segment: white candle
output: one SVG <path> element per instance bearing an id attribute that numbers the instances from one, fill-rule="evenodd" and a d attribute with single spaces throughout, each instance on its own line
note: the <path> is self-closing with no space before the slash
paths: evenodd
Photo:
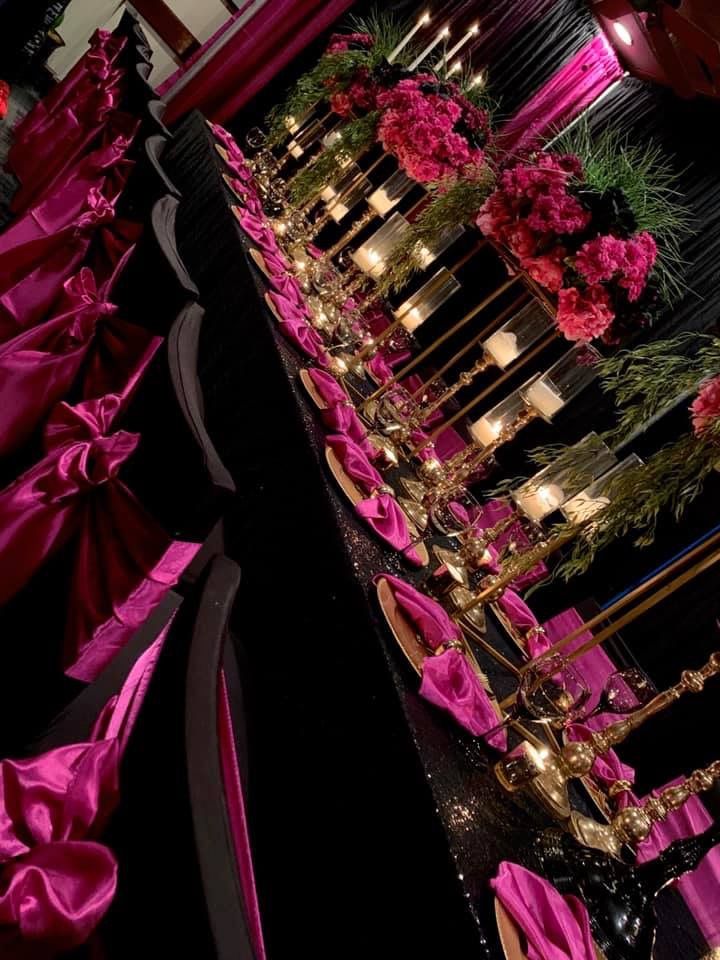
<path id="1" fill-rule="evenodd" d="M 400 321 L 405 330 L 411 333 L 417 329 L 422 324 L 426 318 L 424 314 L 416 307 L 414 307 L 409 310 L 401 314 L 402 318 Z"/>
<path id="2" fill-rule="evenodd" d="M 470 432 L 475 441 L 484 447 L 488 446 L 497 440 L 502 429 L 502 425 L 501 421 L 491 421 L 486 416 L 481 418 L 471 425 Z"/>
<path id="3" fill-rule="evenodd" d="M 408 69 L 411 71 L 416 69 L 430 54 L 432 51 L 450 35 L 450 27 L 445 27 L 439 32 L 435 38 L 410 65 Z"/>
<path id="4" fill-rule="evenodd" d="M 361 270 L 374 276 L 378 276 L 383 272 L 385 267 L 380 254 L 376 251 L 363 245 L 358 248 L 352 255 L 352 259 Z"/>
<path id="5" fill-rule="evenodd" d="M 337 194 L 336 190 L 331 186 L 326 186 L 322 191 L 320 195 L 322 200 L 328 202 L 332 201 L 336 198 Z"/>
<path id="6" fill-rule="evenodd" d="M 504 370 L 510 363 L 518 357 L 520 352 L 517 346 L 517 336 L 511 332 L 499 330 L 487 339 L 482 345 L 485 352 L 491 356 L 494 362 L 499 368 Z"/>
<path id="7" fill-rule="evenodd" d="M 342 139 L 342 133 L 338 130 L 332 130 L 327 134 L 323 137 L 322 142 L 323 146 L 327 148 L 332 147 L 336 143 Z"/>
<path id="8" fill-rule="evenodd" d="M 390 211 L 398 202 L 400 198 L 394 199 L 390 198 L 382 187 L 374 191 L 368 198 L 368 203 L 379 215 L 383 215 Z"/>
<path id="9" fill-rule="evenodd" d="M 388 62 L 393 63 L 399 54 L 407 45 L 419 30 L 430 22 L 431 17 L 429 12 L 425 12 L 418 20 L 414 27 L 403 37 L 401 41 L 388 56 Z"/>
<path id="10" fill-rule="evenodd" d="M 288 146 L 288 150 L 293 157 L 297 159 L 303 156 L 304 152 L 301 146 L 295 140 L 291 140 Z"/>
<path id="11" fill-rule="evenodd" d="M 533 383 L 527 390 L 525 394 L 526 399 L 535 409 L 540 414 L 544 417 L 551 419 L 565 404 L 565 400 L 547 383 L 541 378 Z"/>
<path id="12" fill-rule="evenodd" d="M 564 498 L 564 491 L 557 484 L 549 484 L 536 487 L 531 487 L 525 492 L 519 494 L 517 498 L 518 505 L 529 518 L 535 520 L 541 520 L 560 506 Z"/>
<path id="13" fill-rule="evenodd" d="M 424 245 L 422 245 L 417 252 L 417 258 L 420 265 L 424 270 L 436 259 L 436 255 L 432 253 L 430 249 Z"/>
<path id="14" fill-rule="evenodd" d="M 299 124 L 294 116 L 287 116 L 285 119 L 285 125 L 289 132 L 295 134 L 298 130 L 300 125 Z"/>
<path id="15" fill-rule="evenodd" d="M 447 52 L 438 65 L 440 67 L 446 65 L 457 52 L 475 36 L 479 33 L 479 24 L 475 22 L 468 30 L 458 43 Z"/>
<path id="16" fill-rule="evenodd" d="M 340 202 L 336 202 L 327 209 L 331 217 L 337 222 L 343 219 L 349 212 L 349 208 Z"/>
<path id="17" fill-rule="evenodd" d="M 610 501 L 608 497 L 600 496 L 592 499 L 587 492 L 584 491 L 567 501 L 564 506 L 563 511 L 570 522 L 577 523 L 590 519 L 596 514 L 609 505 Z"/>

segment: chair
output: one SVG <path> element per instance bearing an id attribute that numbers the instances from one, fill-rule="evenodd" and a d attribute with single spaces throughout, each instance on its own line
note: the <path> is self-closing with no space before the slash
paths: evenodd
<path id="1" fill-rule="evenodd" d="M 204 425 L 204 404 L 197 372 L 199 339 L 204 311 L 198 304 L 188 304 L 181 312 L 136 390 L 119 426 L 140 434 L 142 439 L 136 455 L 127 460 L 120 474 L 121 478 L 173 539 L 204 542 L 223 513 L 227 500 L 236 492 L 232 478 L 219 457 Z"/>
<path id="2" fill-rule="evenodd" d="M 147 130 L 146 136 L 156 135 L 160 135 L 168 139 L 172 139 L 172 133 L 164 123 L 162 119 L 167 107 L 164 100 L 155 98 L 147 102 L 143 111 L 142 118 L 142 127 Z"/>
<path id="3" fill-rule="evenodd" d="M 178 199 L 168 195 L 157 201 L 152 209 L 150 221 L 139 240 L 128 263 L 115 288 L 114 299 L 123 317 L 164 337 L 187 300 L 198 300 L 199 292 L 188 273 L 178 251 L 175 235 L 175 224 L 178 206 Z"/>
<path id="4" fill-rule="evenodd" d="M 123 761 L 120 779 L 121 803 L 103 840 L 116 852 L 121 872 L 117 897 L 98 933 L 108 958 L 126 958 L 138 949 L 137 935 L 142 930 L 142 956 L 190 955 L 221 960 L 255 960 L 264 954 L 254 952 L 247 922 L 247 908 L 239 874 L 228 807 L 223 791 L 217 693 L 228 636 L 228 622 L 241 576 L 237 565 L 222 555 L 212 561 L 200 590 L 181 607 L 154 674 Z"/>
<path id="5" fill-rule="evenodd" d="M 159 135 L 155 135 L 145 139 L 140 153 L 116 206 L 118 217 L 139 221 L 145 221 L 156 202 L 167 194 L 180 200 L 180 192 L 171 181 L 162 164 L 161 158 L 167 142 L 166 138 Z"/>

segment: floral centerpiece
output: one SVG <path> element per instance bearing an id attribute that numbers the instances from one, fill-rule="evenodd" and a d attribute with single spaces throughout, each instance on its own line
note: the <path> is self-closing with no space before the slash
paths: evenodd
<path id="1" fill-rule="evenodd" d="M 453 180 L 461 177 L 466 169 L 479 167 L 485 163 L 485 149 L 490 133 L 488 113 L 465 97 L 457 84 L 440 80 L 432 74 L 424 73 L 402 79 L 390 88 L 379 92 L 375 101 L 379 111 L 378 138 L 386 151 L 396 157 L 400 166 L 410 178 L 424 184 Z"/>
<path id="2" fill-rule="evenodd" d="M 557 296 L 557 326 L 567 339 L 616 343 L 639 328 L 651 324 L 663 301 L 671 300 L 680 285 L 676 273 L 678 237 L 687 231 L 688 216 L 672 198 L 673 172 L 656 147 L 629 147 L 610 132 L 593 143 L 586 128 L 565 137 L 565 143 L 577 148 L 566 152 L 541 151 L 527 158 L 512 161 L 499 173 L 497 185 L 482 207 L 476 223 L 483 233 L 508 249 L 535 282 Z"/>

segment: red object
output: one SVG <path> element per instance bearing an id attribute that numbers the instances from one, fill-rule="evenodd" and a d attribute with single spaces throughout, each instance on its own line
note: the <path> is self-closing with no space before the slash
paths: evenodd
<path id="1" fill-rule="evenodd" d="M 170 102 L 164 120 L 170 124 L 190 110 L 197 108 L 214 121 L 221 122 L 231 117 L 255 96 L 284 67 L 352 5 L 352 0 L 268 0 L 256 15 L 224 45 L 188 85 Z"/>
<path id="2" fill-rule="evenodd" d="M 716 0 L 683 0 L 679 4 L 661 0 L 655 0 L 646 12 L 638 12 L 630 0 L 593 0 L 593 11 L 628 70 L 637 76 L 672 87 L 678 95 L 689 98 L 698 95 L 720 98 L 720 11 Z M 624 42 L 618 34 L 618 29 L 630 39 L 630 43 Z"/>
<path id="3" fill-rule="evenodd" d="M 4 118 L 7 113 L 9 96 L 10 94 L 10 88 L 6 81 L 0 80 L 0 119 Z"/>

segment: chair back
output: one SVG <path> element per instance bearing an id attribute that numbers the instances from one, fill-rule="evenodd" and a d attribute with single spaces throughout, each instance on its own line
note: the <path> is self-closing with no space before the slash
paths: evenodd
<path id="1" fill-rule="evenodd" d="M 130 258 L 115 287 L 114 300 L 123 318 L 144 327 L 161 336 L 166 335 L 180 311 L 189 300 L 197 300 L 200 294 L 188 273 L 178 251 L 175 233 L 175 224 L 178 206 L 178 199 L 167 194 L 154 204 L 150 218 Z"/>
<path id="2" fill-rule="evenodd" d="M 205 592 L 208 602 L 201 607 L 195 623 L 187 670 L 185 729 L 188 784 L 197 858 L 218 960 L 261 960 L 265 955 L 259 908 L 255 889 L 249 833 L 246 816 L 247 742 L 241 672 L 229 626 L 234 599 L 239 583 L 239 568 L 225 557 L 219 556 L 213 561 Z"/>
<path id="3" fill-rule="evenodd" d="M 142 125 L 141 130 L 146 131 L 146 136 L 159 135 L 164 136 L 168 140 L 172 138 L 172 134 L 168 127 L 163 123 L 163 117 L 167 107 L 165 101 L 161 99 L 155 98 L 147 102 L 142 113 Z"/>
<path id="4" fill-rule="evenodd" d="M 231 476 L 219 457 L 204 425 L 203 399 L 197 371 L 199 338 L 204 311 L 198 304 L 188 304 L 181 312 L 132 396 L 123 419 L 122 427 L 140 434 L 141 438 L 138 448 L 121 469 L 121 478 L 170 536 L 177 540 L 203 543 L 222 516 L 226 503 L 236 490 Z"/>
<path id="5" fill-rule="evenodd" d="M 180 193 L 170 179 L 162 164 L 161 158 L 167 142 L 166 138 L 158 135 L 146 138 L 116 207 L 117 216 L 142 222 L 147 220 L 156 202 L 167 195 L 180 199 Z"/>

